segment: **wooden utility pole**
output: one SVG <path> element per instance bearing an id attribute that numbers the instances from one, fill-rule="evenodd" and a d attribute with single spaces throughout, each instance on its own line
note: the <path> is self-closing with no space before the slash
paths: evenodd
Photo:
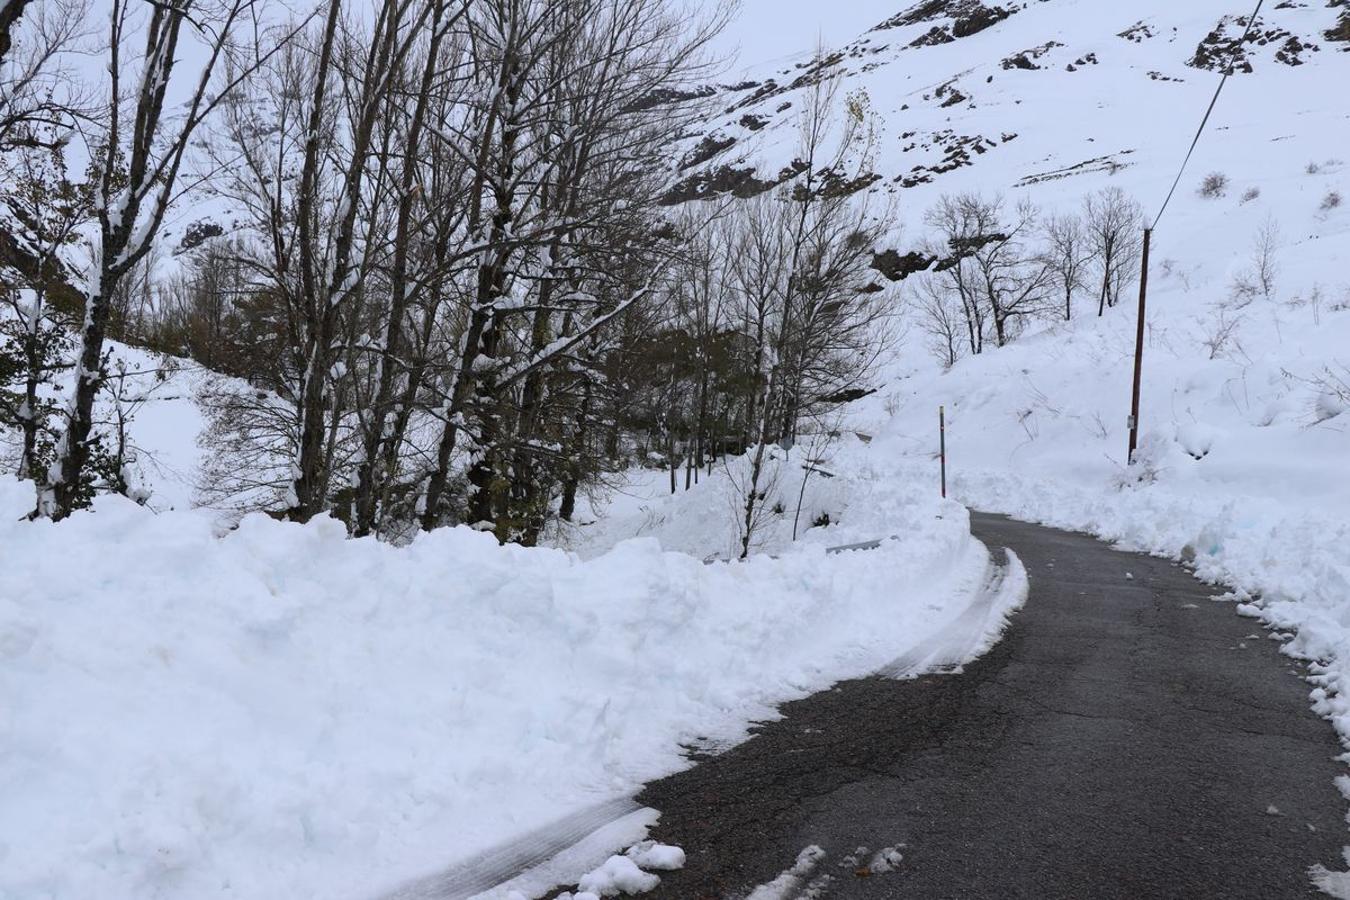
<path id="1" fill-rule="evenodd" d="M 946 463 L 945 440 L 945 407 L 941 406 L 939 407 L 940 453 L 941 483 L 941 495 L 944 500 L 947 496 Z"/>
<path id="2" fill-rule="evenodd" d="M 1140 284 L 1131 412 L 1129 420 L 1129 441 L 1127 459 L 1127 465 L 1133 463 L 1138 441 L 1142 371 L 1142 360 L 1144 348 L 1146 313 L 1146 299 L 1148 279 L 1150 246 L 1152 229 L 1147 227 L 1144 231 L 1140 280 Z"/>

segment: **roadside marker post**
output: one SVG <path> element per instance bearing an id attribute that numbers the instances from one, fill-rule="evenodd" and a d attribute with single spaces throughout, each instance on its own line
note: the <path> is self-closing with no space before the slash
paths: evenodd
<path id="1" fill-rule="evenodd" d="M 941 497 L 946 500 L 947 494 L 945 434 L 945 406 L 939 407 L 940 453 L 941 485 Z"/>

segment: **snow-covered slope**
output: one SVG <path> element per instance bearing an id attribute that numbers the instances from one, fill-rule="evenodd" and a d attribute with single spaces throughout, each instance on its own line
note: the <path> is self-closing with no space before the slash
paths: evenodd
<path id="1" fill-rule="evenodd" d="M 842 94 L 866 92 L 877 127 L 877 189 L 895 193 L 912 224 L 942 191 L 1027 191 L 1040 200 L 1078 195 L 1109 181 L 1153 203 L 1160 202 L 1250 11 L 1225 0 L 1115 4 L 1089 0 L 1037 0 L 999 5 L 972 0 L 929 0 L 897 12 L 854 42 L 816 59 L 721 89 L 714 102 L 721 111 L 690 141 L 684 197 L 776 180 L 792 161 L 797 142 L 796 115 L 806 103 L 806 91 L 822 78 L 839 78 Z M 1347 14 L 1337 1 L 1267 3 L 1249 39 L 1205 147 L 1212 163 L 1233 164 L 1233 179 L 1269 173 L 1267 164 L 1277 156 L 1304 164 L 1336 154 L 1346 134 L 1346 111 L 1333 101 L 1332 86 L 1350 76 L 1349 42 L 1334 30 Z"/>

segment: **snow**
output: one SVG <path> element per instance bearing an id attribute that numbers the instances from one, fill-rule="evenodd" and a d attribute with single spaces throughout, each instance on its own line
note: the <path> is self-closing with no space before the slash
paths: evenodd
<path id="1" fill-rule="evenodd" d="M 898 846 L 879 849 L 873 856 L 868 867 L 872 874 L 885 874 L 895 870 L 903 863 L 903 854 Z"/>
<path id="2" fill-rule="evenodd" d="M 626 856 L 613 855 L 602 866 L 582 876 L 578 884 L 579 891 L 603 897 L 615 896 L 621 894 L 633 894 L 644 893 L 655 889 L 660 883 L 659 876 L 642 871 L 634 861 Z"/>
<path id="3" fill-rule="evenodd" d="M 0 695 L 0 794 L 0 895 L 17 900 L 44 898 L 370 897 L 554 820 L 561 812 L 632 792 L 647 780 L 685 767 L 682 742 L 743 740 L 750 722 L 772 717 L 777 703 L 871 671 L 941 630 L 965 606 L 986 572 L 988 553 L 969 536 L 965 511 L 914 487 L 894 485 L 889 519 L 902 538 L 869 552 L 830 555 L 817 543 L 744 563 L 708 565 L 640 538 L 588 560 L 559 550 L 499 547 L 492 537 L 462 527 L 424 535 L 404 549 L 346 537 L 342 524 L 324 518 L 302 526 L 253 515 L 221 539 L 208 516 L 178 511 L 157 514 L 115 496 L 59 524 L 18 521 L 32 504 L 32 485 L 0 480 Z M 626 863 L 612 863 L 608 872 L 622 882 Z M 671 864 L 675 851 L 649 849 Z"/>
<path id="4" fill-rule="evenodd" d="M 895 513 L 916 490 L 937 493 L 937 476 L 923 476 L 921 484 L 898 478 L 886 453 L 875 453 L 858 433 L 847 431 L 833 435 L 805 435 L 790 451 L 777 446 L 767 449 L 759 489 L 765 494 L 751 542 L 752 553 L 777 553 L 796 545 L 834 547 L 874 541 L 899 533 Z M 753 452 L 720 460 L 686 491 L 683 467 L 676 473 L 677 491 L 671 494 L 669 469 L 649 468 L 629 470 L 611 494 L 579 505 L 575 526 L 562 525 L 553 540 L 586 556 L 593 556 L 632 536 L 653 537 L 664 547 L 705 558 L 738 559 Z M 814 526 L 828 519 L 829 526 Z M 799 536 L 793 540 L 794 522 Z"/>
<path id="5" fill-rule="evenodd" d="M 758 887 L 748 895 L 747 900 L 791 900 L 791 898 L 808 898 L 816 896 L 817 881 L 808 882 L 826 856 L 826 852 L 819 846 L 811 845 L 801 851 L 794 864 L 769 883 Z M 826 880 L 830 876 L 820 876 Z"/>
<path id="6" fill-rule="evenodd" d="M 1344 872 L 1333 872 L 1318 864 L 1310 868 L 1310 875 L 1314 884 L 1321 890 L 1328 895 L 1339 900 L 1350 900 L 1350 873 Z M 1347 864 L 1350 865 L 1350 857 L 1347 857 Z"/>
<path id="7" fill-rule="evenodd" d="M 644 842 L 647 833 L 660 816 L 656 810 L 640 807 L 628 797 L 593 805 L 508 841 L 444 870 L 405 884 L 381 900 L 443 900 L 447 897 L 472 897 L 476 900 L 519 900 L 547 895 L 560 884 L 574 883 L 578 875 L 598 867 L 618 849 Z"/>
<path id="8" fill-rule="evenodd" d="M 670 871 L 681 869 L 685 865 L 686 855 L 682 848 L 651 841 L 645 841 L 628 849 L 625 854 L 642 868 L 647 870 Z"/>

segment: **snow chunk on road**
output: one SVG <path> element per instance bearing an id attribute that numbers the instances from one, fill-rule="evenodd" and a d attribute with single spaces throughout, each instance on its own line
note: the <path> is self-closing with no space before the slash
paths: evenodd
<path id="1" fill-rule="evenodd" d="M 659 843 L 652 841 L 644 841 L 628 849 L 625 854 L 640 867 L 647 870 L 672 871 L 683 868 L 686 862 L 685 852 L 679 847 Z"/>
<path id="2" fill-rule="evenodd" d="M 893 871 L 899 867 L 903 860 L 903 855 L 898 846 L 880 849 L 873 857 L 869 865 L 870 871 L 874 874 L 884 874 Z"/>
<path id="3" fill-rule="evenodd" d="M 1318 864 L 1310 867 L 1309 874 L 1315 886 L 1328 895 L 1339 900 L 1350 900 L 1350 872 L 1333 872 Z"/>
<path id="4" fill-rule="evenodd" d="M 604 898 L 621 894 L 635 894 L 648 892 L 656 888 L 660 882 L 660 878 L 653 874 L 642 871 L 634 861 L 626 856 L 615 855 L 610 857 L 602 866 L 586 874 L 580 879 L 578 886 L 582 895 L 588 892 Z"/>

